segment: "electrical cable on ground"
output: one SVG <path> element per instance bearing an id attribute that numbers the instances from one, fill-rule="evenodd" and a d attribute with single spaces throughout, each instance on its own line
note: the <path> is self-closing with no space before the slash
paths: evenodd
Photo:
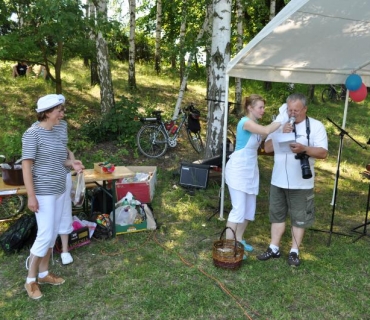
<path id="1" fill-rule="evenodd" d="M 241 309 L 246 317 L 251 320 L 253 320 L 252 319 L 247 312 L 240 302 L 237 300 L 241 300 L 235 296 L 217 279 L 207 273 L 202 269 L 199 266 L 197 269 L 203 274 L 210 279 L 216 282 L 223 291 L 232 298 L 234 299 L 237 304 Z M 177 252 L 175 252 L 176 254 L 184 264 L 191 268 L 196 267 L 191 263 L 187 261 Z M 165 250 L 169 250 L 168 248 L 162 245 L 156 237 L 156 232 L 154 232 L 153 235 L 153 240 L 161 247 Z M 257 315 L 258 313 L 253 312 Z"/>
<path id="2" fill-rule="evenodd" d="M 220 288 L 229 296 L 232 298 L 243 312 L 247 319 L 252 320 L 251 316 L 247 312 L 241 302 L 240 303 L 241 299 L 237 297 L 231 292 L 226 287 L 221 281 L 206 272 L 201 268 L 197 267 L 198 271 L 200 272 L 208 278 L 212 280 L 217 283 Z M 166 251 L 171 250 L 159 242 L 159 241 L 156 237 L 156 231 L 150 233 L 146 240 L 140 245 L 134 248 L 122 251 L 122 250 L 110 253 L 101 250 L 101 255 L 111 256 L 115 256 L 129 252 L 135 251 L 144 246 L 152 239 L 154 242 Z M 183 263 L 190 268 L 194 268 L 195 265 L 185 260 L 179 253 L 175 251 L 176 254 Z M 256 315 L 261 316 L 257 311 L 251 311 Z M 117 237 L 112 241 L 118 242 Z"/>

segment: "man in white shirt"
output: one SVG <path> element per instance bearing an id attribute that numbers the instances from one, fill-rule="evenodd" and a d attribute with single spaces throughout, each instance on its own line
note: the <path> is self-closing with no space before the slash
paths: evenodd
<path id="1" fill-rule="evenodd" d="M 299 247 L 303 239 L 305 229 L 311 227 L 315 221 L 314 206 L 314 165 L 315 159 L 326 159 L 328 152 L 328 145 L 327 134 L 324 125 L 319 121 L 307 116 L 306 98 L 303 94 L 295 93 L 288 96 L 286 111 L 282 110 L 276 120 L 283 123 L 280 129 L 280 133 L 289 133 L 295 142 L 289 144 L 289 150 L 277 150 L 278 133 L 274 133 L 268 136 L 265 143 L 266 152 L 274 152 L 274 165 L 272 175 L 270 191 L 269 215 L 271 224 L 271 242 L 266 252 L 256 256 L 260 260 L 267 260 L 271 258 L 277 258 L 281 256 L 279 248 L 281 238 L 285 231 L 286 219 L 289 214 L 291 221 L 292 245 L 288 258 L 288 265 L 295 266 L 300 266 Z"/>

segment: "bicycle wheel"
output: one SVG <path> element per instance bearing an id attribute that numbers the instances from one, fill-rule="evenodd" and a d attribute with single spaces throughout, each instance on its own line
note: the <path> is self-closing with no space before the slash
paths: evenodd
<path id="1" fill-rule="evenodd" d="M 201 153 L 204 149 L 204 147 L 203 142 L 201 137 L 200 132 L 195 133 L 187 129 L 187 134 L 189 141 L 194 149 L 197 153 Z"/>
<path id="2" fill-rule="evenodd" d="M 7 219 L 15 216 L 22 212 L 24 210 L 26 201 L 25 200 L 25 196 L 21 195 L 8 195 L 6 196 L 0 196 L 0 219 Z"/>
<path id="3" fill-rule="evenodd" d="M 327 88 L 322 91 L 322 102 L 326 102 L 334 99 L 334 93 L 332 89 L 331 88 Z"/>
<path id="4" fill-rule="evenodd" d="M 166 139 L 166 135 L 162 128 L 158 125 L 148 124 L 150 125 L 144 125 L 139 131 L 137 135 L 137 143 L 139 151 L 145 156 L 152 158 L 157 158 L 163 155 L 166 151 L 168 147 L 167 141 Z"/>

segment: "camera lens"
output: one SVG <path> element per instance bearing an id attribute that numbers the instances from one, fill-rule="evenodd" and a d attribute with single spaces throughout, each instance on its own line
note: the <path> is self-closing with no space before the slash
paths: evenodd
<path id="1" fill-rule="evenodd" d="M 300 159 L 302 172 L 302 178 L 304 179 L 308 179 L 312 178 L 312 173 L 310 167 L 309 162 L 307 157 L 304 157 Z"/>

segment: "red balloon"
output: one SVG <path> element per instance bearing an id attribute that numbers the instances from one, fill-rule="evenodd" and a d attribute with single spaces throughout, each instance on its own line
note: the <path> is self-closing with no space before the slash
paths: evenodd
<path id="1" fill-rule="evenodd" d="M 361 86 L 358 90 L 354 91 L 349 91 L 349 95 L 352 100 L 356 102 L 360 102 L 364 100 L 367 96 L 367 88 L 363 82 Z"/>

